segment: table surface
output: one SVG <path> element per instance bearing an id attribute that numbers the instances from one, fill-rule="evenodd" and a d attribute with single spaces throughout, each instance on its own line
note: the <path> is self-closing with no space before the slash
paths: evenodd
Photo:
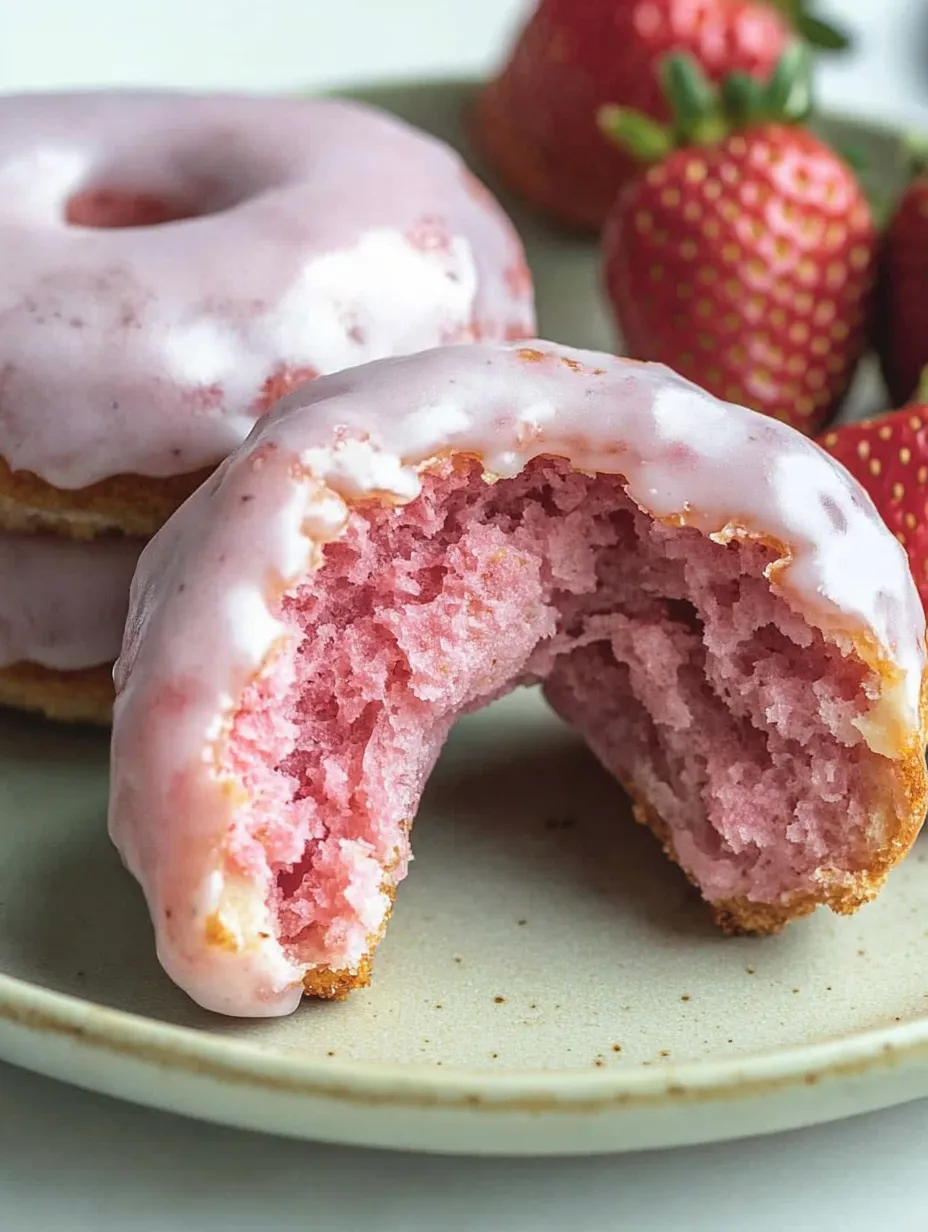
<path id="1" fill-rule="evenodd" d="M 461 1160 L 368 1152 L 270 1139 L 185 1121 L 81 1092 L 0 1065 L 0 1232 L 146 1230 L 161 1232 L 311 1227 L 326 1232 L 430 1232 L 442 1223 L 452 1232 L 641 1229 L 779 1232 L 786 1228 L 856 1232 L 882 1224 L 899 1232 L 927 1227 L 928 1177 L 923 1163 L 928 1136 L 928 1101 L 818 1129 L 736 1143 L 647 1155 L 564 1161 Z M 107 0 L 0 0 L 0 90 L 43 89 L 100 84 L 141 84 L 263 90 L 374 79 L 480 72 L 491 66 L 524 4 L 521 0 L 360 0 L 138 0 L 123 6 Z M 829 107 L 928 129 L 928 7 L 915 0 L 822 0 L 818 7 L 853 25 L 860 43 L 852 58 L 828 66 L 822 75 L 821 100 Z"/>

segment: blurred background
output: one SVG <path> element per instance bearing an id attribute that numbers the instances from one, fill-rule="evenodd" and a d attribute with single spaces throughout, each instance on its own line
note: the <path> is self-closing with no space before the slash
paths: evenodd
<path id="1" fill-rule="evenodd" d="M 335 86 L 350 81 L 393 79 L 413 75 L 468 75 L 488 70 L 497 60 L 515 23 L 530 6 L 526 0 L 267 0 L 83 0 L 0 0 L 0 89 L 5 91 L 91 85 L 139 84 L 266 90 Z M 928 127 L 928 5 L 919 0 L 822 0 L 815 11 L 838 20 L 856 36 L 853 56 L 832 58 L 821 67 L 821 96 L 827 106 L 853 114 Z"/>

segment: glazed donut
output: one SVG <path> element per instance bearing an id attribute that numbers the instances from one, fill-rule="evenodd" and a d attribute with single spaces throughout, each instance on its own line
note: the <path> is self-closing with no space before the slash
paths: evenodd
<path id="1" fill-rule="evenodd" d="M 88 543 L 57 535 L 0 533 L 0 704 L 43 711 L 53 717 L 104 723 L 109 721 L 112 701 L 111 666 L 119 652 L 126 616 L 130 584 L 143 544 L 122 536 L 102 537 Z"/>
<path id="2" fill-rule="evenodd" d="M 385 115 L 347 102 L 112 92 L 0 99 L 0 230 L 5 252 L 0 329 L 0 454 L 10 471 L 35 476 L 31 504 L 55 525 L 79 521 L 85 502 L 94 530 L 123 525 L 118 509 L 96 516 L 106 493 L 94 492 L 84 503 L 80 490 L 124 474 L 163 480 L 212 467 L 243 440 L 254 421 L 292 380 L 442 343 L 532 333 L 532 286 L 519 241 L 504 214 L 447 147 Z M 48 486 L 69 492 L 70 509 L 63 511 Z M 165 225 L 135 225 L 161 217 Z"/>
<path id="3" fill-rule="evenodd" d="M 203 1007 L 235 1015 L 275 1015 L 293 1010 L 303 993 L 337 998 L 365 981 L 409 855 L 409 829 L 426 778 L 456 717 L 520 685 L 542 682 L 553 708 L 579 731 L 728 929 L 771 932 L 822 903 L 845 914 L 872 898 L 915 838 L 925 810 L 925 621 L 904 554 L 857 483 L 816 445 L 781 423 L 721 402 L 664 368 L 540 343 L 445 348 L 325 377 L 290 394 L 146 548 L 136 575 L 116 682 L 109 826 L 114 842 L 147 896 L 162 964 Z"/>
<path id="4" fill-rule="evenodd" d="M 243 441 L 255 420 L 293 384 L 346 366 L 444 343 L 524 336 L 534 331 L 532 284 L 518 237 L 498 205 L 447 146 L 383 114 L 349 102 L 117 92 L 8 97 L 0 101 L 0 236 L 5 256 L 0 298 L 0 529 L 90 537 L 115 531 L 142 537 L 153 533 L 223 457 Z"/>

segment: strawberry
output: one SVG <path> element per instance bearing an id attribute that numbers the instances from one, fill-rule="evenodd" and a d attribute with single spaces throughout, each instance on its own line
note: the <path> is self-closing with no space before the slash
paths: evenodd
<path id="1" fill-rule="evenodd" d="M 894 403 L 899 406 L 910 397 L 918 384 L 922 370 L 928 363 L 928 159 L 925 152 L 920 152 L 915 161 L 913 178 L 891 218 L 885 235 L 881 263 L 876 321 L 876 343 L 885 380 Z"/>
<path id="2" fill-rule="evenodd" d="M 717 82 L 736 70 L 768 79 L 796 29 L 811 41 L 834 48 L 845 44 L 842 35 L 807 14 L 804 0 L 780 0 L 778 7 L 760 0 L 541 0 L 517 41 L 501 74 L 485 89 L 477 105 L 476 126 L 479 141 L 504 178 L 535 206 L 571 226 L 598 230 L 620 188 L 636 173 L 634 161 L 604 141 L 594 118 L 604 104 L 626 105 L 658 119 L 670 119 L 660 87 L 659 65 L 670 51 L 687 52 L 697 59 L 710 79 Z"/>
<path id="3" fill-rule="evenodd" d="M 818 442 L 849 470 L 867 491 L 887 525 L 907 551 L 911 569 L 924 605 L 928 611 L 928 381 L 924 381 L 916 402 L 890 414 L 844 425 L 821 436 Z"/>
<path id="4" fill-rule="evenodd" d="M 808 55 L 796 44 L 786 52 L 768 86 L 762 88 L 743 75 L 728 79 L 720 90 L 711 86 L 691 60 L 673 55 L 665 64 L 665 78 L 676 116 L 673 130 L 624 109 L 604 109 L 603 128 L 654 164 L 620 194 L 608 221 L 603 241 L 604 281 L 629 355 L 661 361 L 720 396 L 781 419 L 811 435 L 828 421 L 846 393 L 865 343 L 876 259 L 877 234 L 868 203 L 850 167 L 800 123 L 810 109 Z"/>

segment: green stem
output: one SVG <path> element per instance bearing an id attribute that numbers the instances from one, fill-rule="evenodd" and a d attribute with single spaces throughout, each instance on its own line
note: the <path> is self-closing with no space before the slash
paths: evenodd
<path id="1" fill-rule="evenodd" d="M 614 105 L 603 106 L 597 114 L 597 122 L 605 137 L 641 162 L 659 162 L 675 149 L 692 145 L 709 146 L 720 144 L 732 131 L 765 122 L 802 123 L 811 111 L 811 60 L 806 46 L 794 39 L 785 51 L 767 83 L 742 72 L 729 75 L 719 87 L 710 82 L 698 61 L 690 54 L 676 53 L 666 56 L 660 66 L 662 85 L 673 119 L 666 125 L 637 110 Z"/>
<path id="2" fill-rule="evenodd" d="M 914 178 L 928 170 L 928 133 L 912 133 L 905 135 L 904 146 L 909 168 L 910 176 Z"/>
<path id="3" fill-rule="evenodd" d="M 800 36 L 812 47 L 819 51 L 834 53 L 845 51 L 852 45 L 852 41 L 845 30 L 813 15 L 808 10 L 806 0 L 773 0 L 774 6 L 780 10 Z"/>
<path id="4" fill-rule="evenodd" d="M 673 133 L 668 127 L 633 109 L 608 105 L 601 107 L 596 117 L 600 129 L 608 139 L 643 163 L 659 162 L 672 152 L 676 144 Z"/>
<path id="5" fill-rule="evenodd" d="M 928 404 L 928 367 L 925 367 L 922 371 L 918 386 L 913 397 L 913 401 L 920 404 Z"/>

